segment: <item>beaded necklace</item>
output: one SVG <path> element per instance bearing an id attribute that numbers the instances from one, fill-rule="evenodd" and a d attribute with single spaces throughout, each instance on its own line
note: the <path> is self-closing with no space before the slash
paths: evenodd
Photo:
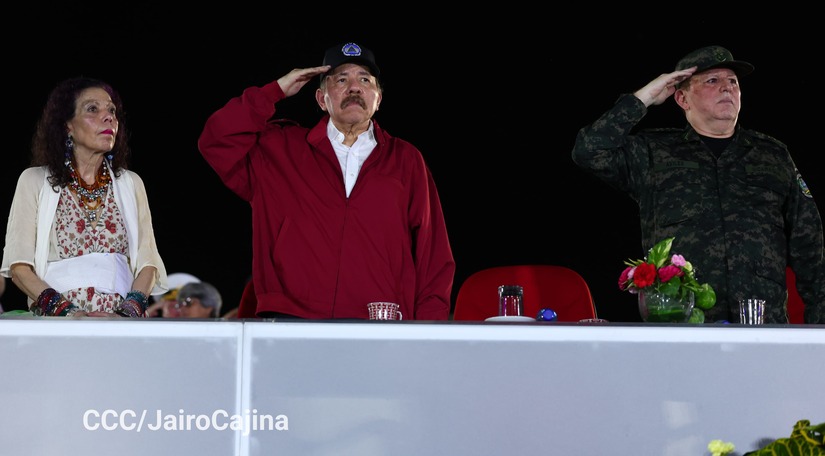
<path id="1" fill-rule="evenodd" d="M 70 186 L 77 196 L 86 212 L 86 216 L 89 222 L 93 223 L 97 220 L 97 216 L 108 190 L 111 180 L 109 173 L 105 164 L 101 166 L 95 178 L 95 182 L 90 185 L 86 184 L 84 180 L 78 176 L 72 164 L 68 163 L 72 180 Z"/>

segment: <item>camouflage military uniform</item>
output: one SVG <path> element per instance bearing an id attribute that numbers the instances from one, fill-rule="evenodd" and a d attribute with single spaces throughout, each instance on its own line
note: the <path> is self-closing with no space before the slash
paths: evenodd
<path id="1" fill-rule="evenodd" d="M 825 259 L 823 255 L 823 226 L 816 204 L 795 166 L 785 145 L 767 135 L 737 127 L 731 142 L 717 160 L 690 125 L 684 129 L 649 129 L 631 135 L 631 131 L 647 112 L 645 105 L 632 94 L 626 94 L 594 123 L 580 130 L 572 154 L 575 163 L 633 198 L 639 205 L 644 252 L 662 239 L 675 237 L 672 251 L 683 255 L 697 269 L 697 280 L 712 284 L 717 294 L 717 304 L 706 313 L 706 323 L 721 320 L 738 322 L 738 298 L 759 297 L 767 300 L 766 323 L 788 323 L 785 269 L 789 264 L 797 275 L 797 288 L 806 305 L 805 323 L 825 324 Z"/>

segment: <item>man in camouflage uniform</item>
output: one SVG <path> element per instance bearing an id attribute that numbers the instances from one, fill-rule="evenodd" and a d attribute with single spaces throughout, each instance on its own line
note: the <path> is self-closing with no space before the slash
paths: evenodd
<path id="1" fill-rule="evenodd" d="M 611 185 L 627 193 L 639 204 L 643 247 L 646 251 L 659 241 L 674 236 L 673 252 L 683 255 L 696 269 L 698 282 L 708 282 L 716 290 L 717 304 L 706 312 L 706 322 L 723 320 L 738 322 L 738 299 L 755 297 L 767 300 L 765 323 L 788 323 L 786 266 L 790 266 L 797 275 L 797 288 L 805 304 L 805 323 L 825 325 L 825 259 L 823 252 L 823 226 L 816 204 L 784 144 L 767 135 L 742 128 L 737 123 L 740 106 L 739 77 L 749 74 L 754 68 L 750 63 L 735 60 L 726 48 L 710 46 L 692 52 L 679 61 L 674 72 L 663 74 L 632 94 L 625 94 L 595 122 L 579 131 L 572 154 L 575 163 Z M 630 133 L 647 113 L 648 106 L 661 104 L 671 96 L 684 111 L 688 124 L 685 128 L 653 129 Z"/>

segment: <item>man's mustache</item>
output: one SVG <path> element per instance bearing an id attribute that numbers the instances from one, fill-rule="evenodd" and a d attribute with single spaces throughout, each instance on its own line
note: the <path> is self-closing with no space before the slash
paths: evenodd
<path id="1" fill-rule="evenodd" d="M 357 104 L 364 109 L 366 109 L 366 104 L 364 100 L 360 96 L 354 95 L 346 98 L 341 102 L 341 107 L 342 109 L 354 103 Z"/>

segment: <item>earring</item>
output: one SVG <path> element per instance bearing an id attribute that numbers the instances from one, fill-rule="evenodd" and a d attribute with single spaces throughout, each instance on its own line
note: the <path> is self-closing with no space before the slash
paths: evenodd
<path id="1" fill-rule="evenodd" d="M 112 154 L 111 152 L 107 154 L 106 157 L 110 164 L 111 165 L 113 158 L 113 152 Z"/>
<path id="2" fill-rule="evenodd" d="M 64 165 L 69 166 L 71 162 L 71 155 L 74 149 L 74 144 L 73 139 L 71 135 L 69 135 L 65 142 L 65 158 Z"/>

